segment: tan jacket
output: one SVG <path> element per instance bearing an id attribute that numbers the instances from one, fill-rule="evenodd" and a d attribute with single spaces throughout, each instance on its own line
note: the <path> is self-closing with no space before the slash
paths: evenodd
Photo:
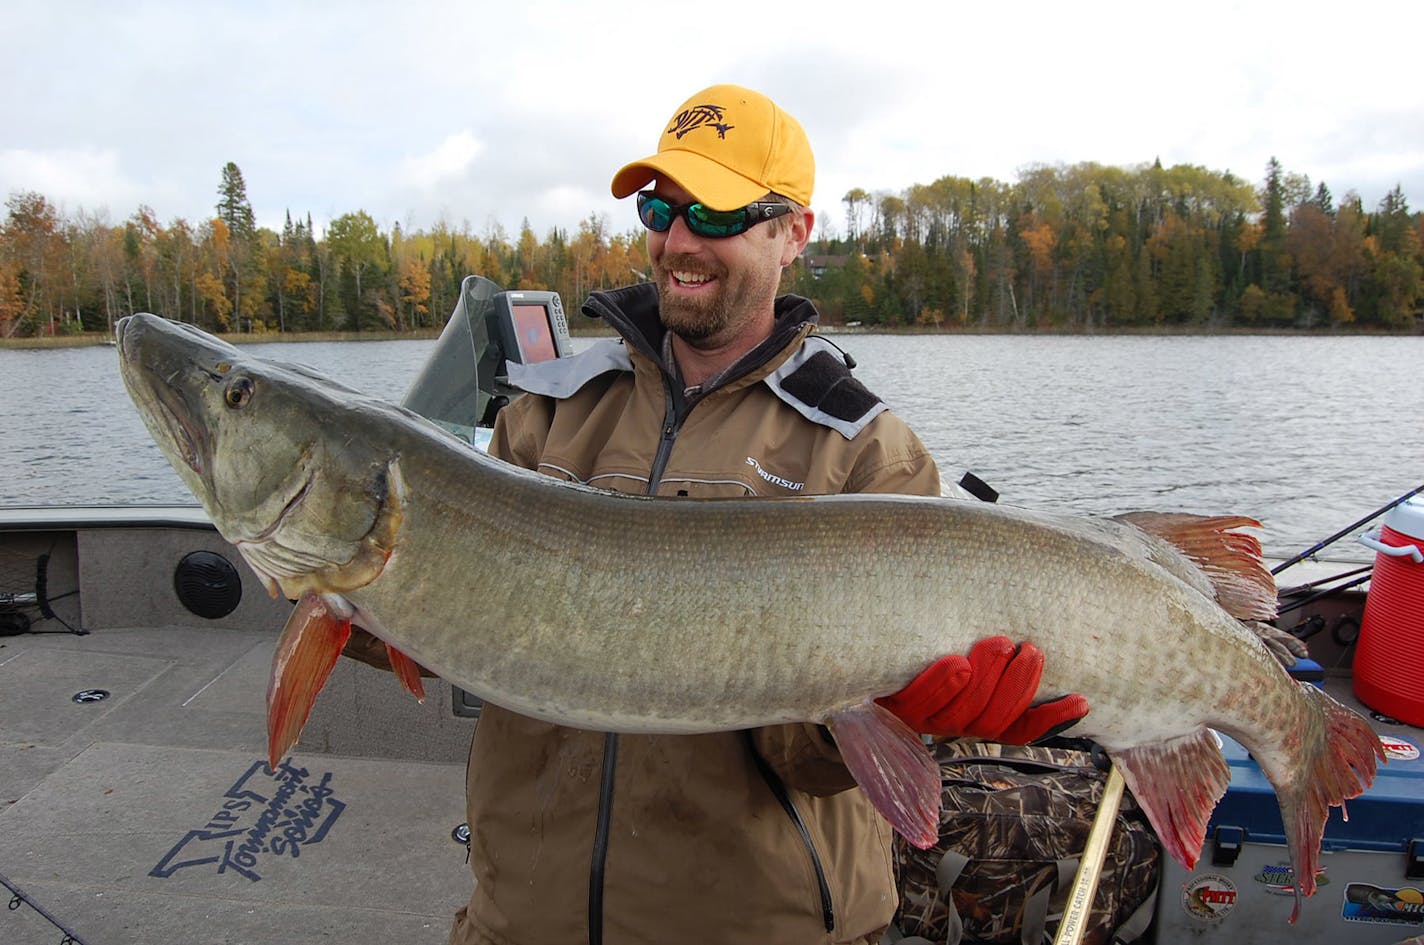
<path id="1" fill-rule="evenodd" d="M 602 942 L 803 943 L 860 941 L 888 924 L 897 903 L 890 856 L 891 830 L 854 785 L 825 731 L 811 724 L 692 736 L 615 736 L 558 727 L 487 705 L 475 731 L 468 771 L 468 812 L 476 887 L 470 905 L 457 916 L 451 943 L 565 945 L 589 940 L 590 911 L 601 916 Z M 589 303 L 629 340 L 521 378 L 522 385 L 556 392 L 523 396 L 500 414 L 490 452 L 546 474 L 623 491 L 675 496 L 788 495 L 867 491 L 939 494 L 938 472 L 919 439 L 849 375 L 835 350 L 813 336 L 814 308 L 794 296 L 779 300 L 778 334 L 702 394 L 687 396 L 661 368 L 661 332 L 651 286 L 596 294 Z M 666 581 L 697 580 L 697 561 L 669 561 Z M 590 885 L 595 863 L 602 863 L 602 883 Z M 600 803 L 607 811 L 606 834 L 600 834 Z"/>

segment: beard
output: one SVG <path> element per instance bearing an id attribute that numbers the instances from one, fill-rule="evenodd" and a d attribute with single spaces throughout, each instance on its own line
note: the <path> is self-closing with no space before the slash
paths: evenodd
<path id="1" fill-rule="evenodd" d="M 779 283 L 779 271 L 770 280 L 759 270 L 743 269 L 734 274 L 724 269 L 712 270 L 705 261 L 683 256 L 669 256 L 659 261 L 655 268 L 655 280 L 659 296 L 660 319 L 667 329 L 695 346 L 715 340 L 722 341 L 755 315 L 759 308 L 774 296 Z M 710 275 L 716 280 L 713 293 L 694 299 L 672 292 L 672 270 Z"/>

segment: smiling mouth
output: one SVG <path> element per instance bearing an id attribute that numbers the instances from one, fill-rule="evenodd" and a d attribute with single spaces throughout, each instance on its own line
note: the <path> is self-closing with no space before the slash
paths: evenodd
<path id="1" fill-rule="evenodd" d="M 716 277 L 710 274 L 681 270 L 670 270 L 669 274 L 672 280 L 678 285 L 689 288 L 698 288 L 716 281 Z"/>

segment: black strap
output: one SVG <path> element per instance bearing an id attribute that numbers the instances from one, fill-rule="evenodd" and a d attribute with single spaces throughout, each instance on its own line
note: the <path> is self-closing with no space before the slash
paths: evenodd
<path id="1" fill-rule="evenodd" d="M 835 930 L 835 916 L 830 889 L 823 865 L 808 828 L 800 812 L 795 805 L 783 781 L 767 761 L 758 753 L 751 731 L 745 730 L 741 733 L 747 749 L 763 779 L 799 834 L 810 858 L 818 887 L 824 927 L 828 933 Z"/>
<path id="2" fill-rule="evenodd" d="M 960 487 L 979 500 L 991 503 L 997 502 L 1000 493 L 994 489 L 973 473 L 966 471 L 958 483 Z"/>
<path id="3" fill-rule="evenodd" d="M 589 894 L 588 936 L 589 945 L 601 945 L 603 926 L 604 880 L 608 849 L 618 744 L 618 734 L 610 732 L 605 734 L 598 817 L 590 867 Z"/>

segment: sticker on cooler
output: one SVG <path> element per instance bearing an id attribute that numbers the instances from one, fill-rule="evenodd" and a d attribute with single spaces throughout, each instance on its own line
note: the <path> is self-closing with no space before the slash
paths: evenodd
<path id="1" fill-rule="evenodd" d="M 1342 916 L 1346 921 L 1401 926 L 1424 926 L 1424 893 L 1416 887 L 1388 888 L 1367 883 L 1353 882 L 1346 886 Z"/>
<path id="2" fill-rule="evenodd" d="M 1413 761 L 1420 759 L 1420 748 L 1403 738 L 1391 735 L 1380 735 L 1380 741 L 1388 761 Z"/>
<path id="3" fill-rule="evenodd" d="M 1264 865 L 1258 873 L 1253 876 L 1254 880 L 1264 886 L 1267 893 L 1275 895 L 1295 895 L 1295 874 L 1290 862 L 1279 862 L 1271 865 Z M 1317 887 L 1327 885 L 1330 881 L 1325 875 L 1325 868 L 1317 869 L 1316 878 Z"/>
<path id="4" fill-rule="evenodd" d="M 1194 877 L 1184 885 L 1181 900 L 1184 911 L 1194 918 L 1210 922 L 1221 921 L 1232 910 L 1237 901 L 1237 891 L 1233 882 L 1221 874 L 1204 874 Z"/>

